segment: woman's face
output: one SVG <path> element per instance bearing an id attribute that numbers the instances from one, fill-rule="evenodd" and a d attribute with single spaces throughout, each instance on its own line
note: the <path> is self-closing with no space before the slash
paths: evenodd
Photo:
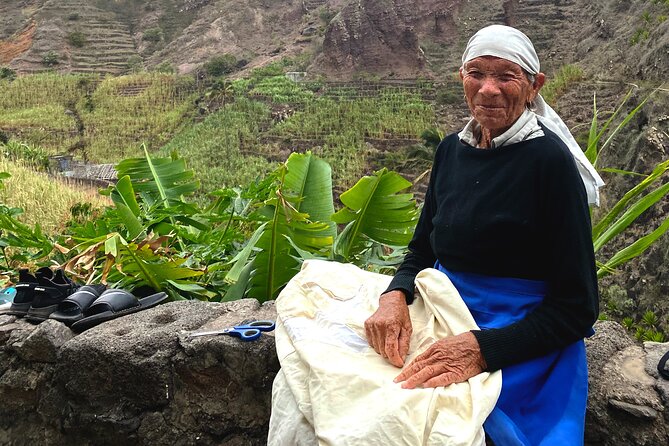
<path id="1" fill-rule="evenodd" d="M 518 65 L 507 60 L 491 56 L 483 56 L 468 61 L 460 71 L 460 76 L 463 82 L 465 97 L 474 119 L 484 128 L 489 130 L 494 134 L 498 135 L 504 132 L 518 119 L 525 109 L 527 104 L 534 99 L 543 85 L 545 78 L 542 72 L 536 75 L 534 85 L 530 82 L 522 68 Z"/>

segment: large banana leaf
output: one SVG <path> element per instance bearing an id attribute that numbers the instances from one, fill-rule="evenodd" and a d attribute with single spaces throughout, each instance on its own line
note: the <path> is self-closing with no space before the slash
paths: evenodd
<path id="1" fill-rule="evenodd" d="M 284 189 L 295 194 L 296 199 L 295 208 L 298 212 L 308 214 L 310 222 L 327 222 L 327 227 L 322 231 L 322 236 L 336 237 L 336 224 L 329 219 L 334 212 L 333 191 L 331 169 L 328 163 L 314 156 L 310 151 L 304 154 L 295 153 L 291 154 L 286 163 L 288 171 L 285 178 Z"/>
<path id="2" fill-rule="evenodd" d="M 257 253 L 253 259 L 253 266 L 251 271 L 247 295 L 262 301 L 274 299 L 289 280 L 298 272 L 301 261 L 296 251 L 293 247 L 293 243 L 301 248 L 313 252 L 317 252 L 332 245 L 332 237 L 322 235 L 329 226 L 325 223 L 310 222 L 305 214 L 296 211 L 290 202 L 286 201 L 278 189 L 276 198 L 268 200 L 267 205 L 272 211 L 272 218 L 265 226 L 254 247 Z"/>
<path id="3" fill-rule="evenodd" d="M 118 212 L 118 215 L 123 222 L 128 232 L 128 236 L 131 240 L 139 236 L 144 230 L 140 216 L 141 212 L 130 177 L 127 175 L 123 175 L 111 191 L 111 198 Z"/>
<path id="4" fill-rule="evenodd" d="M 384 169 L 371 176 L 363 177 L 357 184 L 341 195 L 340 199 L 346 207 L 334 214 L 331 219 L 338 224 L 348 224 L 337 239 L 334 250 L 336 255 L 340 256 L 346 261 L 351 261 L 369 247 L 370 241 L 393 246 L 405 246 L 410 240 L 418 218 L 418 212 L 412 193 L 398 193 L 411 186 L 411 183 L 395 172 Z"/>
<path id="5" fill-rule="evenodd" d="M 166 207 L 170 207 L 173 203 L 181 201 L 182 196 L 190 194 L 197 190 L 200 183 L 194 179 L 194 171 L 186 169 L 184 160 L 176 157 L 152 159 L 144 145 L 145 158 L 132 158 L 121 161 L 116 167 L 120 179 L 127 175 L 132 182 L 135 192 L 143 195 L 155 202 L 161 202 Z"/>
<path id="6" fill-rule="evenodd" d="M 283 287 L 298 272 L 301 261 L 297 248 L 313 253 L 321 252 L 331 247 L 333 242 L 332 232 L 337 229 L 330 223 L 312 221 L 327 215 L 332 205 L 330 171 L 310 154 L 291 156 L 288 162 L 280 168 L 275 192 L 258 214 L 265 215 L 267 221 L 258 228 L 247 245 L 235 258 L 235 263 L 226 278 L 230 283 L 241 279 L 243 271 L 248 271 L 249 257 L 252 263 L 245 295 L 264 301 L 275 298 Z M 302 210 L 308 209 L 316 215 L 315 219 Z M 235 286 L 235 294 L 240 294 L 240 286 Z"/>

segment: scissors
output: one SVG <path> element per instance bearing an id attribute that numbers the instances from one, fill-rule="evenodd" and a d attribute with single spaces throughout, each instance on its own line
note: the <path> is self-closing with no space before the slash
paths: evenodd
<path id="1" fill-rule="evenodd" d="M 257 339 L 261 336 L 261 332 L 271 331 L 275 329 L 275 322 L 268 320 L 261 320 L 247 323 L 243 323 L 232 327 L 219 330 L 191 333 L 188 337 L 211 336 L 216 336 L 225 334 L 240 338 L 243 341 L 253 341 Z"/>

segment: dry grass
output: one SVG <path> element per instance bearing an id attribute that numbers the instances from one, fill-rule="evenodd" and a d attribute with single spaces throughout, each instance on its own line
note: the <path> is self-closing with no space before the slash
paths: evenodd
<path id="1" fill-rule="evenodd" d="M 0 201 L 10 207 L 20 207 L 25 211 L 18 219 L 30 225 L 39 222 L 44 232 L 54 234 L 63 229 L 64 225 L 71 217 L 70 208 L 77 203 L 90 202 L 94 208 L 100 208 L 111 204 L 108 198 L 100 195 L 96 188 L 73 183 L 51 177 L 45 174 L 36 172 L 21 164 L 0 158 L 0 172 L 9 172 L 12 176 L 4 182 L 5 188 L 0 191 Z"/>

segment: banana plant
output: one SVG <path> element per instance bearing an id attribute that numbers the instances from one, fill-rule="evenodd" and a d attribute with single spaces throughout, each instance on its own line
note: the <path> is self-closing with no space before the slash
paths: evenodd
<path id="1" fill-rule="evenodd" d="M 393 246 L 406 246 L 411 239 L 418 217 L 418 211 L 412 194 L 400 192 L 410 187 L 411 183 L 395 172 L 389 171 L 385 168 L 371 176 L 365 176 L 349 190 L 343 193 L 340 198 L 345 207 L 332 216 L 332 221 L 346 226 L 336 239 L 334 250 L 335 256 L 347 261 L 352 261 L 375 243 Z"/>
<path id="2" fill-rule="evenodd" d="M 326 251 L 332 244 L 335 231 L 334 223 L 314 221 L 318 218 L 325 218 L 334 211 L 330 167 L 323 161 L 318 159 L 310 153 L 302 154 L 294 153 L 276 173 L 276 188 L 257 213 L 258 218 L 263 222 L 257 229 L 247 244 L 232 260 L 234 264 L 226 277 L 227 281 L 239 284 L 229 290 L 225 300 L 232 300 L 245 295 L 263 301 L 275 298 L 283 287 L 297 272 L 301 263 L 299 250 L 304 252 L 317 253 L 321 252 L 323 257 L 327 256 Z M 315 217 L 304 211 L 309 210 Z"/>
<path id="3" fill-rule="evenodd" d="M 279 170 L 275 192 L 258 212 L 263 222 L 246 245 L 232 260 L 233 265 L 226 278 L 232 285 L 223 300 L 233 300 L 243 296 L 254 297 L 262 301 L 275 298 L 288 281 L 296 274 L 303 259 L 316 258 L 357 262 L 369 260 L 363 254 L 379 244 L 400 246 L 408 244 L 419 213 L 411 194 L 398 194 L 412 184 L 399 175 L 384 169 L 371 176 L 364 177 L 352 188 L 339 198 L 346 207 L 334 214 L 330 166 L 310 153 L 300 154 L 294 153 Z M 342 232 L 337 236 L 337 223 L 346 224 Z"/>
<path id="4" fill-rule="evenodd" d="M 597 221 L 593 223 L 592 235 L 594 249 L 597 253 L 603 247 L 631 226 L 639 216 L 666 197 L 669 192 L 669 183 L 662 184 L 665 174 L 669 169 L 669 159 L 656 165 L 651 173 L 646 175 L 609 168 L 600 169 L 600 171 L 618 174 L 632 175 L 640 177 L 640 181 L 631 189 L 607 212 Z M 593 100 L 593 116 L 588 139 L 588 145 L 585 153 L 588 159 L 596 166 L 604 149 L 609 146 L 613 139 L 643 107 L 655 91 L 650 93 L 611 130 L 612 124 L 630 98 L 634 90 L 630 90 L 609 119 L 599 129 L 596 95 Z M 630 260 L 640 255 L 669 230 L 669 218 L 665 218 L 659 226 L 648 234 L 639 238 L 616 252 L 607 261 L 597 261 L 598 269 L 597 274 L 599 279 L 615 272 L 617 267 Z M 603 139 L 604 143 L 599 145 Z"/>

